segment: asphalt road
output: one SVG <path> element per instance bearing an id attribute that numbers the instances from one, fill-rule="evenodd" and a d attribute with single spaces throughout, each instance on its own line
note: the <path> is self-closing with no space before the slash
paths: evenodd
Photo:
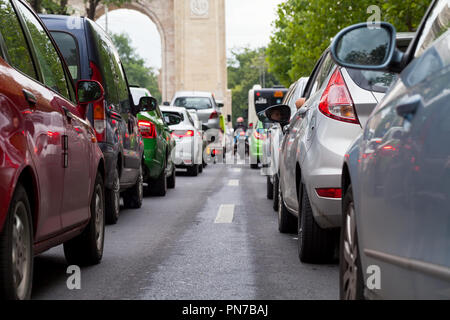
<path id="1" fill-rule="evenodd" d="M 65 284 L 69 277 L 61 245 L 36 257 L 32 299 L 267 299 L 338 299 L 338 265 L 312 265 L 300 263 L 298 259 L 296 235 L 280 234 L 277 229 L 277 217 L 271 206 L 271 200 L 266 199 L 266 179 L 256 170 L 249 169 L 249 165 L 208 165 L 198 177 L 188 177 L 181 171 L 177 174 L 176 189 L 170 189 L 165 197 L 145 197 L 143 207 L 137 210 L 122 210 L 118 224 L 106 227 L 104 258 L 100 265 L 81 268 L 81 290 L 69 290 Z M 216 219 L 224 223 L 215 223 Z"/>

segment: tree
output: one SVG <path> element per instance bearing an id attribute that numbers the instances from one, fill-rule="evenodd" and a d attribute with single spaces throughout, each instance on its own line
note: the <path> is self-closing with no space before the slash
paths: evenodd
<path id="1" fill-rule="evenodd" d="M 278 6 L 277 18 L 273 23 L 273 30 L 270 43 L 267 50 L 267 59 L 269 63 L 269 71 L 273 72 L 286 87 L 301 76 L 308 76 L 322 53 L 330 44 L 332 39 L 338 31 L 347 26 L 359 22 L 367 21 L 372 13 L 367 13 L 368 6 L 377 5 L 381 11 L 381 20 L 387 21 L 393 24 L 399 32 L 404 31 L 415 31 L 431 0 L 405 0 L 400 2 L 396 0 L 338 0 L 317 0 L 313 1 L 301 0 L 288 0 Z"/>
<path id="2" fill-rule="evenodd" d="M 140 87 L 147 88 L 156 99 L 161 102 L 161 94 L 158 83 L 158 76 L 153 69 L 153 68 L 145 66 L 145 60 L 135 53 L 135 48 L 130 46 L 131 38 L 126 34 L 122 33 L 120 34 L 112 34 L 111 37 L 118 52 L 126 73 L 128 81 L 130 85 L 137 85 Z"/>
<path id="3" fill-rule="evenodd" d="M 110 5 L 114 6 L 119 7 L 124 4 L 132 2 L 132 0 L 84 0 L 85 8 L 87 17 L 93 20 L 95 17 L 96 11 L 99 4 L 101 3 L 105 5 Z"/>
<path id="4" fill-rule="evenodd" d="M 228 61 L 228 86 L 232 91 L 232 105 L 233 123 L 240 116 L 247 118 L 248 102 L 248 91 L 256 84 L 260 84 L 262 87 L 265 82 L 265 87 L 272 87 L 273 85 L 280 84 L 278 80 L 272 73 L 268 72 L 268 65 L 265 58 L 266 50 L 265 48 L 252 49 L 248 48 L 240 48 L 232 51 L 232 56 Z"/>

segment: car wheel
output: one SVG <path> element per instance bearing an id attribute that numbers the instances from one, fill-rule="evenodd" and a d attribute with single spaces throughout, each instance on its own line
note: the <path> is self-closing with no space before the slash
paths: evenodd
<path id="1" fill-rule="evenodd" d="M 278 229 L 280 233 L 294 233 L 296 230 L 297 221 L 296 217 L 291 214 L 288 210 L 284 204 L 283 198 L 281 190 L 279 190 L 279 194 L 278 217 Z"/>
<path id="2" fill-rule="evenodd" d="M 120 182 L 119 173 L 116 167 L 113 174 L 113 184 L 112 189 L 105 188 L 105 195 L 106 203 L 105 201 L 106 217 L 106 223 L 111 224 L 116 224 L 119 218 L 120 204 Z"/>
<path id="3" fill-rule="evenodd" d="M 301 199 L 300 222 L 298 225 L 298 254 L 301 262 L 312 263 L 328 263 L 332 261 L 334 256 L 335 242 L 335 229 L 323 229 L 316 223 L 305 185 L 301 183 L 301 188 L 299 188 L 299 199 Z"/>
<path id="4" fill-rule="evenodd" d="M 127 208 L 139 209 L 142 205 L 143 199 L 143 182 L 142 163 L 140 166 L 138 178 L 136 184 L 132 187 L 124 192 L 123 194 L 124 206 Z"/>
<path id="5" fill-rule="evenodd" d="M 172 174 L 167 179 L 167 187 L 172 189 L 175 188 L 176 180 L 176 169 L 174 164 L 172 164 Z"/>
<path id="6" fill-rule="evenodd" d="M 277 174 L 276 173 L 273 177 L 273 208 L 276 212 L 278 210 L 279 202 L 279 179 Z"/>
<path id="7" fill-rule="evenodd" d="M 95 181 L 94 190 L 90 205 L 91 218 L 88 224 L 81 234 L 70 240 L 64 243 L 64 252 L 67 262 L 71 265 L 90 265 L 97 264 L 101 261 L 103 254 L 105 223 L 105 213 L 104 190 L 103 179 L 99 172 Z"/>
<path id="8" fill-rule="evenodd" d="M 2 232 L 0 235 L 0 299 L 17 300 L 22 300 L 29 299 L 31 295 L 33 271 L 33 231 L 31 217 L 31 210 L 27 194 L 23 186 L 19 182 L 14 193 Z"/>
<path id="9" fill-rule="evenodd" d="M 193 176 L 197 176 L 198 174 L 199 169 L 197 168 L 200 167 L 196 164 L 192 165 L 194 166 L 188 167 L 187 171 L 188 169 L 188 175 Z"/>
<path id="10" fill-rule="evenodd" d="M 151 192 L 152 195 L 157 196 L 165 196 L 167 192 L 167 186 L 166 167 L 166 163 L 165 163 L 162 171 L 159 177 L 151 182 L 150 186 Z"/>
<path id="11" fill-rule="evenodd" d="M 201 173 L 203 172 L 203 167 L 201 164 L 196 166 L 198 166 L 198 170 L 200 174 Z"/>
<path id="12" fill-rule="evenodd" d="M 343 300 L 347 300 L 364 299 L 364 282 L 358 242 L 357 230 L 355 218 L 355 212 L 352 189 L 351 184 L 344 195 L 341 233 L 340 242 L 340 275 L 339 279 L 340 285 L 340 298 Z"/>
<path id="13" fill-rule="evenodd" d="M 267 176 L 267 181 L 266 186 L 267 184 L 267 190 L 266 195 L 267 199 L 273 199 L 273 184 L 270 179 L 270 176 Z"/>

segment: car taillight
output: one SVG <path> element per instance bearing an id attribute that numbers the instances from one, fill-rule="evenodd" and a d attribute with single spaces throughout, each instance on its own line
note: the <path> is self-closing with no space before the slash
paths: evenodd
<path id="1" fill-rule="evenodd" d="M 102 142 L 106 140 L 105 136 L 106 134 L 105 130 L 106 126 L 106 118 L 105 111 L 104 102 L 105 101 L 101 100 L 93 103 L 93 112 L 94 128 L 96 133 L 96 137 L 99 142 Z M 100 71 L 98 67 L 90 60 L 89 65 L 91 69 L 91 79 L 102 83 L 102 79 Z"/>
<path id="2" fill-rule="evenodd" d="M 213 111 L 210 116 L 209 119 L 214 119 L 219 117 L 217 111 Z"/>
<path id="3" fill-rule="evenodd" d="M 139 120 L 138 123 L 139 130 L 143 138 L 147 139 L 152 138 L 156 138 L 157 134 L 156 133 L 156 128 L 154 124 L 152 122 L 144 120 Z"/>
<path id="4" fill-rule="evenodd" d="M 351 123 L 359 124 L 355 111 L 353 101 L 339 69 L 337 68 L 331 77 L 325 90 L 322 95 L 319 105 L 319 109 L 324 115 L 336 120 Z"/>
<path id="5" fill-rule="evenodd" d="M 341 198 L 342 196 L 342 189 L 340 188 L 316 188 L 316 190 L 317 194 L 321 197 L 332 198 Z"/>
<path id="6" fill-rule="evenodd" d="M 263 132 L 262 134 L 259 130 L 255 130 L 254 133 L 254 137 L 259 140 L 264 140 L 265 138 L 265 136 Z"/>
<path id="7" fill-rule="evenodd" d="M 189 137 L 193 137 L 194 135 L 194 131 L 192 130 L 176 130 L 172 132 L 172 136 L 180 138 Z"/>

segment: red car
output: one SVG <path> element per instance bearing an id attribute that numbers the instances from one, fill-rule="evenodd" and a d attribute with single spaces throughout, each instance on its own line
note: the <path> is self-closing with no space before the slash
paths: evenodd
<path id="1" fill-rule="evenodd" d="M 23 0 L 0 0 L 0 298 L 13 299 L 26 299 L 32 295 L 33 256 L 64 242 L 64 251 L 68 263 L 78 265 L 99 263 L 103 253 L 104 229 L 104 161 L 93 130 L 85 116 L 87 104 L 103 98 L 103 89 L 97 81 L 80 81 L 74 86 L 70 73 L 55 43 L 39 18 Z"/>

